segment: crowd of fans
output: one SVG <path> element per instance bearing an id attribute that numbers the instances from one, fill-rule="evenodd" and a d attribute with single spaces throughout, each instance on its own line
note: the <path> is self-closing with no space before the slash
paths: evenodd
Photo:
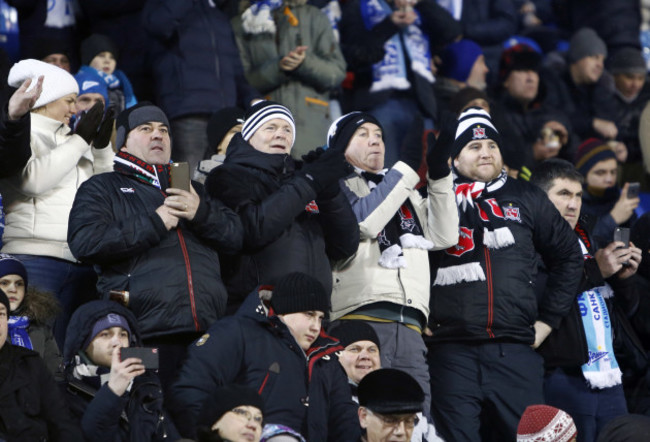
<path id="1" fill-rule="evenodd" d="M 0 47 L 2 87 L 0 121 L 0 441 L 213 441 L 324 442 L 607 441 L 650 440 L 650 213 L 645 213 L 650 187 L 650 87 L 642 33 L 650 24 L 647 1 L 563 0 L 77 0 L 3 0 L 17 9 L 21 54 L 14 60 Z"/>

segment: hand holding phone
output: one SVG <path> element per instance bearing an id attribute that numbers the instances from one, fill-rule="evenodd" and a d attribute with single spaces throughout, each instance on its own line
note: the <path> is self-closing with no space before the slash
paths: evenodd
<path id="1" fill-rule="evenodd" d="M 190 192 L 190 177 L 189 164 L 186 162 L 175 162 L 170 165 L 171 181 L 171 187 L 180 189 Z"/>
<path id="2" fill-rule="evenodd" d="M 144 365 L 145 369 L 150 369 L 157 370 L 159 367 L 159 361 L 158 348 L 138 347 L 122 347 L 120 350 L 120 361 L 123 361 L 129 358 L 137 358 L 141 360 L 142 365 Z"/>
<path id="3" fill-rule="evenodd" d="M 640 193 L 640 183 L 638 182 L 629 182 L 628 185 L 627 193 L 626 195 L 628 199 L 631 199 L 638 198 Z"/>
<path id="4" fill-rule="evenodd" d="M 623 249 L 628 249 L 630 244 L 630 228 L 616 227 L 614 234 L 614 242 L 622 242 L 626 245 L 622 247 L 617 247 L 616 250 Z M 622 263 L 625 266 L 629 265 L 629 260 Z"/>

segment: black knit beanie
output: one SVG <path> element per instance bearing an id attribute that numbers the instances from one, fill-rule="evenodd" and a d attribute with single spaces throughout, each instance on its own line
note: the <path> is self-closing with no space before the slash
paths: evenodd
<path id="1" fill-rule="evenodd" d="M 126 109 L 119 114 L 116 120 L 116 136 L 115 140 L 117 150 L 121 149 L 125 143 L 129 132 L 140 125 L 149 122 L 159 122 L 165 124 L 169 130 L 170 140 L 171 138 L 171 128 L 166 115 L 160 108 L 147 101 L 143 101 L 130 108 Z"/>
<path id="2" fill-rule="evenodd" d="M 372 326 L 361 320 L 345 320 L 339 322 L 331 328 L 328 332 L 329 335 L 339 340 L 342 346 L 346 347 L 358 341 L 369 341 L 375 343 L 380 350 L 380 342 L 378 336 Z"/>
<path id="3" fill-rule="evenodd" d="M 234 384 L 230 384 L 219 388 L 212 394 L 208 396 L 202 407 L 202 411 L 199 417 L 198 425 L 210 427 L 222 417 L 226 413 L 240 406 L 251 406 L 259 409 L 263 414 L 264 410 L 264 405 L 263 400 L 254 389 L 246 386 Z"/>
<path id="4" fill-rule="evenodd" d="M 207 134 L 209 146 L 211 151 L 216 149 L 230 129 L 239 124 L 243 124 L 244 110 L 238 107 L 226 107 L 212 114 L 208 122 L 207 129 Z"/>
<path id="5" fill-rule="evenodd" d="M 6 308 L 6 312 L 8 316 L 10 312 L 10 303 L 8 298 L 4 291 L 1 288 L 0 290 L 0 304 L 4 305 Z"/>
<path id="6" fill-rule="evenodd" d="M 93 58 L 102 52 L 111 52 L 117 61 L 118 57 L 118 51 L 116 46 L 108 36 L 100 34 L 93 34 L 81 42 L 81 61 L 83 65 L 89 65 Z"/>
<path id="7" fill-rule="evenodd" d="M 340 117 L 332 123 L 328 131 L 327 140 L 327 147 L 331 149 L 341 149 L 345 151 L 352 137 L 357 129 L 362 125 L 367 122 L 375 124 L 381 129 L 383 135 L 383 128 L 380 122 L 371 114 L 362 112 L 351 112 Z"/>
<path id="8" fill-rule="evenodd" d="M 500 148 L 501 144 L 501 139 L 499 134 L 492 122 L 490 115 L 483 109 L 476 107 L 470 107 L 461 114 L 458 119 L 458 124 L 455 141 L 452 150 L 452 158 L 456 158 L 467 143 L 473 140 L 477 140 L 492 139 Z"/>
<path id="9" fill-rule="evenodd" d="M 276 314 L 287 314 L 311 311 L 317 311 L 324 312 L 327 317 L 329 310 L 329 296 L 321 283 L 316 279 L 306 274 L 298 272 L 294 272 L 283 276 L 275 286 L 272 292 L 271 305 Z"/>

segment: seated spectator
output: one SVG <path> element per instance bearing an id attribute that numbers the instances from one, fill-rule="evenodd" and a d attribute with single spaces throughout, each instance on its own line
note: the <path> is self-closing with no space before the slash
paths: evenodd
<path id="1" fill-rule="evenodd" d="M 73 413 L 78 420 L 86 440 L 112 442 L 177 440 L 179 437 L 171 421 L 164 411 L 161 386 L 157 375 L 152 370 L 146 370 L 139 358 L 120 359 L 120 348 L 142 346 L 137 321 L 129 310 L 115 302 L 98 300 L 86 303 L 76 310 L 69 323 L 64 350 L 64 357 L 67 397 Z"/>
<path id="2" fill-rule="evenodd" d="M 243 13 L 231 22 L 246 76 L 250 84 L 268 99 L 281 103 L 293 112 L 296 128 L 294 147 L 291 152 L 292 158 L 299 159 L 310 151 L 322 139 L 333 119 L 328 103 L 330 92 L 338 87 L 345 76 L 345 61 L 327 16 L 318 7 L 308 4 L 306 0 L 277 0 L 270 2 L 244 2 L 248 6 Z"/>
<path id="3" fill-rule="evenodd" d="M 531 442 L 535 441 L 554 442 L 576 442 L 576 438 L 578 434 L 575 424 L 571 416 L 562 410 L 546 405 L 531 405 L 527 407 L 522 416 L 517 429 L 517 442 Z"/>
<path id="4" fill-rule="evenodd" d="M 66 401 L 45 364 L 36 352 L 14 345 L 7 341 L 8 335 L 8 320 L 10 308 L 10 301 L 0 289 L 0 371 L 2 375 L 0 379 L 0 439 L 8 441 L 33 441 L 82 442 L 82 436 L 71 415 Z"/>
<path id="5" fill-rule="evenodd" d="M 235 107 L 227 107 L 216 112 L 211 116 L 208 122 L 207 131 L 208 142 L 210 149 L 207 153 L 207 157 L 199 162 L 197 168 L 194 172 L 193 179 L 201 183 L 204 183 L 210 171 L 224 162 L 228 145 L 235 134 L 241 132 L 245 112 L 241 108 Z"/>
<path id="6" fill-rule="evenodd" d="M 329 294 L 318 280 L 303 273 L 290 273 L 279 279 L 275 287 L 261 286 L 251 293 L 236 315 L 219 320 L 198 340 L 192 345 L 179 377 L 172 390 L 171 398 L 175 422 L 185 437 L 193 437 L 197 419 L 207 398 L 216 395 L 219 387 L 235 382 L 257 389 L 265 403 L 265 424 L 287 426 L 310 442 L 356 441 L 359 437 L 359 427 L 345 374 L 339 363 L 328 355 L 342 349 L 339 342 L 321 331 L 321 324 L 329 308 Z M 266 439 L 275 442 L 281 439 Z"/>
<path id="7" fill-rule="evenodd" d="M 452 96 L 461 90 L 467 87 L 472 87 L 481 91 L 486 91 L 487 85 L 487 73 L 490 71 L 485 63 L 485 58 L 482 50 L 479 45 L 470 40 L 464 39 L 447 45 L 442 52 L 441 57 L 441 63 L 434 88 L 436 94 L 436 98 L 440 103 L 439 107 L 441 112 L 449 108 L 449 104 Z"/>
<path id="8" fill-rule="evenodd" d="M 341 107 L 345 113 L 359 110 L 367 112 L 383 123 L 386 149 L 385 164 L 390 168 L 397 162 L 406 138 L 413 130 L 417 115 L 426 120 L 434 120 L 438 118 L 437 98 L 434 94 L 434 75 L 431 54 L 461 36 L 460 24 L 434 0 L 391 0 L 385 1 L 355 0 L 343 3 L 342 19 L 339 24 L 342 50 L 346 60 L 352 81 L 345 84 Z"/>
<path id="9" fill-rule="evenodd" d="M 217 389 L 214 394 L 209 397 L 203 405 L 201 415 L 198 421 L 197 442 L 259 442 L 264 424 L 264 404 L 262 399 L 253 388 L 241 386 L 236 384 L 231 384 Z"/>
<path id="10" fill-rule="evenodd" d="M 424 394 L 419 384 L 405 372 L 395 369 L 386 368 L 374 371 L 365 376 L 359 385 L 359 402 L 358 417 L 360 425 L 364 432 L 361 442 L 403 441 L 410 441 L 414 429 L 418 422 L 417 413 L 423 411 Z"/>
<path id="11" fill-rule="evenodd" d="M 548 86 L 545 82 L 544 72 L 541 67 L 542 55 L 526 44 L 521 43 L 504 50 L 500 57 L 499 82 L 497 86 L 497 105 L 494 112 L 494 120 L 501 133 L 504 145 L 503 150 L 504 161 L 509 170 L 514 169 L 519 171 L 518 177 L 529 179 L 531 171 L 538 162 L 558 155 L 562 150 L 563 156 L 572 158 L 574 154 L 570 151 L 570 125 L 567 117 L 560 109 L 555 109 L 548 103 L 547 96 Z"/>
<path id="12" fill-rule="evenodd" d="M 286 273 L 300 271 L 318 279 L 329 294 L 332 286 L 331 261 L 349 258 L 357 249 L 359 233 L 354 215 L 337 182 L 347 173 L 342 152 L 330 151 L 315 153 L 301 169 L 296 172 L 294 161 L 289 155 L 293 147 L 295 128 L 293 117 L 287 108 L 271 101 L 261 101 L 250 108 L 246 115 L 241 133 L 234 136 L 229 144 L 224 164 L 212 170 L 206 181 L 206 188 L 209 195 L 220 200 L 239 214 L 244 228 L 244 244 L 240 254 L 222 259 L 222 268 L 232 311 L 259 284 L 274 284 Z"/>
<path id="13" fill-rule="evenodd" d="M 30 286 L 54 294 L 63 308 L 55 323 L 54 334 L 60 349 L 63 345 L 67 321 L 76 307 L 93 296 L 96 277 L 91 266 L 79 263 L 70 250 L 67 241 L 68 216 L 79 186 L 93 175 L 111 171 L 113 152 L 109 146 L 113 122 L 111 118 L 104 119 L 101 106 L 91 111 L 77 125 L 76 132 L 72 133 L 68 123 L 76 111 L 75 103 L 79 88 L 73 76 L 60 68 L 37 60 L 28 59 L 16 63 L 10 71 L 9 84 L 17 87 L 29 78 L 33 79 L 30 87 L 37 87 L 36 78 L 43 76 L 42 91 L 30 112 L 31 127 L 30 136 L 31 156 L 21 172 L 0 183 L 6 214 L 6 220 L 2 252 L 12 254 L 22 262 L 30 276 Z"/>
<path id="14" fill-rule="evenodd" d="M 81 65 L 80 72 L 84 72 L 90 70 L 100 76 L 104 81 L 108 90 L 108 106 L 113 109 L 115 115 L 137 104 L 137 100 L 134 94 L 132 86 L 124 72 L 117 68 L 118 56 L 117 49 L 109 37 L 99 34 L 93 34 L 81 42 Z"/>
<path id="15" fill-rule="evenodd" d="M 630 227 L 636 219 L 635 210 L 640 201 L 639 197 L 628 198 L 627 193 L 629 183 L 625 183 L 621 189 L 617 184 L 617 165 L 616 155 L 609 145 L 600 139 L 593 138 L 585 141 L 579 147 L 575 162 L 576 168 L 584 178 L 583 213 L 592 217 L 595 224 L 592 234 L 599 247 L 604 247 L 612 241 L 616 226 Z"/>
<path id="16" fill-rule="evenodd" d="M 37 50 L 33 57 L 31 57 L 56 66 L 72 74 L 71 61 L 71 48 L 67 46 L 66 41 L 53 38 L 45 38 L 39 38 L 36 46 Z"/>
<path id="17" fill-rule="evenodd" d="M 354 112 L 341 117 L 333 123 L 328 136 L 328 150 L 343 152 L 347 161 L 355 170 L 339 183 L 353 210 L 360 234 L 356 254 L 350 259 L 334 262 L 334 287 L 332 293 L 332 318 L 338 320 L 360 320 L 372 325 L 382 344 L 382 366 L 403 370 L 417 380 L 425 393 L 424 412 L 428 416 L 430 400 L 429 377 L 426 360 L 426 349 L 422 337 L 429 313 L 429 275 L 427 271 L 429 250 L 442 250 L 458 241 L 457 212 L 454 202 L 451 173 L 448 164 L 449 146 L 435 143 L 431 134 L 426 159 L 428 170 L 424 198 L 416 188 L 420 178 L 416 172 L 422 160 L 422 150 L 419 143 L 410 143 L 400 155 L 401 159 L 387 170 L 384 164 L 385 147 L 381 123 L 368 113 Z"/>
<path id="18" fill-rule="evenodd" d="M 457 117 L 469 107 L 478 107 L 483 109 L 489 113 L 490 111 L 490 99 L 485 92 L 470 86 L 468 86 L 460 90 L 453 95 L 449 103 L 449 110 Z"/>
<path id="19" fill-rule="evenodd" d="M 62 378 L 61 371 L 61 353 L 53 337 L 51 324 L 56 316 L 60 309 L 57 301 L 51 294 L 37 290 L 29 286 L 27 272 L 23 264 L 17 259 L 10 255 L 0 254 L 0 287 L 8 297 L 10 302 L 9 337 L 12 344 L 36 351 L 43 359 L 46 365 L 57 381 Z"/>
<path id="20" fill-rule="evenodd" d="M 625 145 L 627 156 L 623 165 L 623 181 L 644 181 L 644 175 L 642 169 L 642 153 L 639 138 L 639 130 L 641 115 L 650 98 L 650 84 L 646 83 L 647 70 L 645 60 L 640 50 L 628 47 L 618 50 L 608 61 L 608 70 L 614 77 L 616 113 L 614 117 L 619 131 L 617 140 Z M 645 188 L 650 183 L 645 183 Z"/>

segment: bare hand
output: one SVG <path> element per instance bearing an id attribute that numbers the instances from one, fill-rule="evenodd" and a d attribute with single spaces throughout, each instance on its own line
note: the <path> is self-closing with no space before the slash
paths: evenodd
<path id="1" fill-rule="evenodd" d="M 542 161 L 551 158 L 556 157 L 561 149 L 561 145 L 556 147 L 548 147 L 546 143 L 542 140 L 538 139 L 533 143 L 533 153 L 535 161 Z"/>
<path id="2" fill-rule="evenodd" d="M 535 334 L 535 340 L 532 346 L 533 349 L 537 349 L 543 342 L 548 336 L 551 333 L 552 329 L 549 325 L 541 321 L 537 320 L 534 324 Z"/>
<path id="3" fill-rule="evenodd" d="M 423 333 L 424 335 L 429 337 L 433 336 L 433 333 L 431 329 L 427 326 L 423 331 Z"/>
<path id="4" fill-rule="evenodd" d="M 8 106 L 8 114 L 9 120 L 17 120 L 23 116 L 31 110 L 41 94 L 44 76 L 40 75 L 35 86 L 32 90 L 28 91 L 27 90 L 31 84 L 32 79 L 25 80 L 21 86 L 14 92 L 9 101 Z"/>
<path id="5" fill-rule="evenodd" d="M 417 18 L 416 13 L 410 8 L 405 8 L 407 9 L 394 11 L 391 15 L 391 19 L 395 25 L 401 28 L 407 27 L 414 23 Z"/>
<path id="6" fill-rule="evenodd" d="M 561 145 L 567 144 L 569 137 L 568 131 L 564 124 L 563 124 L 558 121 L 554 120 L 550 120 L 545 123 L 543 127 L 545 128 L 549 128 L 559 135 L 559 140 Z"/>
<path id="7" fill-rule="evenodd" d="M 630 253 L 623 257 L 626 258 L 626 265 L 619 271 L 618 276 L 621 279 L 626 279 L 630 277 L 636 273 L 641 262 L 642 258 L 642 254 L 641 249 L 637 248 L 631 241 L 630 243 L 630 247 L 624 250 Z"/>
<path id="8" fill-rule="evenodd" d="M 128 358 L 123 361 L 120 361 L 120 351 L 121 347 L 115 347 L 112 354 L 112 359 L 110 375 L 108 383 L 109 388 L 118 396 L 122 396 L 124 394 L 130 383 L 135 377 L 141 375 L 145 372 L 145 368 L 142 362 L 139 358 Z"/>
<path id="9" fill-rule="evenodd" d="M 166 189 L 166 193 L 169 195 L 165 200 L 164 205 L 169 208 L 169 213 L 179 218 L 183 218 L 191 221 L 195 216 L 200 202 L 200 198 L 192 186 L 190 184 L 190 192 L 176 188 L 170 188 Z"/>
<path id="10" fill-rule="evenodd" d="M 610 214 L 616 223 L 618 225 L 623 224 L 630 219 L 640 202 L 640 198 L 638 197 L 631 199 L 627 198 L 627 194 L 629 183 L 626 182 L 621 191 L 620 197 L 610 212 Z"/>
<path id="11" fill-rule="evenodd" d="M 171 213 L 171 209 L 164 204 L 156 208 L 156 213 L 159 215 L 165 226 L 167 230 L 170 230 L 177 227 L 179 220 L 179 218 Z"/>
<path id="12" fill-rule="evenodd" d="M 623 163 L 627 160 L 628 152 L 626 145 L 619 141 L 613 140 L 607 143 L 612 149 L 615 153 L 617 161 Z"/>
<path id="13" fill-rule="evenodd" d="M 292 71 L 296 69 L 301 65 L 305 58 L 306 54 L 307 46 L 298 46 L 290 52 L 280 60 L 279 65 L 281 70 L 288 71 Z"/>
<path id="14" fill-rule="evenodd" d="M 594 118 L 592 122 L 593 129 L 597 132 L 603 137 L 607 139 L 615 139 L 618 134 L 618 130 L 616 126 L 613 122 L 606 120 L 598 118 Z"/>
<path id="15" fill-rule="evenodd" d="M 620 241 L 614 241 L 607 244 L 607 247 L 600 249 L 594 254 L 594 258 L 595 258 L 603 278 L 608 278 L 623 268 L 623 263 L 630 258 L 630 254 L 629 249 L 624 248 L 626 244 Z M 639 249 L 639 256 L 641 255 L 641 251 Z"/>

